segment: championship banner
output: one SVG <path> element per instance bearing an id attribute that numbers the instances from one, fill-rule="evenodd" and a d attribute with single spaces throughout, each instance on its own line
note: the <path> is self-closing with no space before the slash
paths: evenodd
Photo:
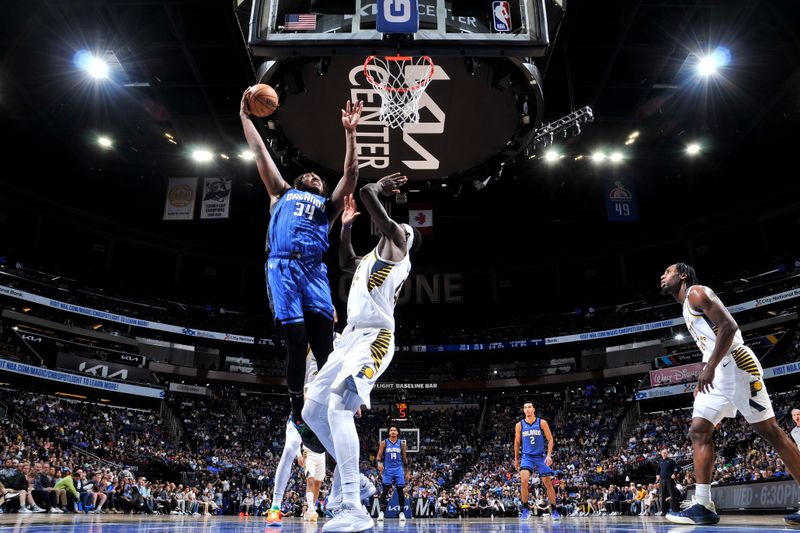
<path id="1" fill-rule="evenodd" d="M 691 364 L 650 371 L 650 383 L 652 387 L 696 381 L 697 377 L 705 366 L 705 363 L 700 362 Z"/>
<path id="2" fill-rule="evenodd" d="M 9 372 L 36 378 L 77 386 L 87 387 L 111 392 L 141 396 L 158 399 L 164 399 L 166 393 L 163 389 L 123 383 L 101 379 L 88 375 L 73 374 L 30 365 L 18 362 L 0 358 L 0 372 Z"/>
<path id="3" fill-rule="evenodd" d="M 191 178 L 169 178 L 166 196 L 163 220 L 192 220 L 194 216 L 194 211 L 197 182 L 197 178 L 193 177 Z"/>
<path id="4" fill-rule="evenodd" d="M 604 179 L 605 197 L 609 221 L 635 222 L 639 221 L 637 204 L 633 182 L 633 178 L 614 178 L 606 177 Z"/>
<path id="5" fill-rule="evenodd" d="M 204 188 L 201 211 L 201 219 L 227 219 L 229 215 L 230 200 L 232 187 L 232 180 L 228 178 L 204 178 Z"/>

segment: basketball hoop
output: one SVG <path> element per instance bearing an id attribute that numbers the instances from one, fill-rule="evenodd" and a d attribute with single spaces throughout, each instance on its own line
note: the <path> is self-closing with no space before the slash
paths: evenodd
<path id="1" fill-rule="evenodd" d="M 372 86 L 382 97 L 380 116 L 381 121 L 385 121 L 392 128 L 398 128 L 408 123 L 417 123 L 419 119 L 419 101 L 433 76 L 435 68 L 433 61 L 429 56 L 421 56 L 417 57 L 396 55 L 380 57 L 376 56 L 368 56 L 364 63 L 364 72 L 368 81 Z"/>

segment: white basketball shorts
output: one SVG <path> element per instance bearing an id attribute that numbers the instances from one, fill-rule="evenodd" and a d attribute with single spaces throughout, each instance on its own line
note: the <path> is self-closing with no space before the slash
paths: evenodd
<path id="1" fill-rule="evenodd" d="M 305 472 L 306 478 L 312 478 L 320 481 L 324 481 L 326 472 L 326 453 L 315 453 L 305 448 L 303 453 L 305 460 Z"/>
<path id="2" fill-rule="evenodd" d="M 307 397 L 319 403 L 327 405 L 331 391 L 346 382 L 361 399 L 363 404 L 370 408 L 370 393 L 378 379 L 388 367 L 393 357 L 395 347 L 393 332 L 387 329 L 371 328 L 352 329 L 348 326 L 330 356 L 309 387 Z"/>
<path id="3" fill-rule="evenodd" d="M 693 417 L 702 417 L 716 426 L 724 417 L 735 418 L 737 411 L 741 412 L 746 421 L 751 424 L 761 422 L 775 416 L 773 409 L 763 378 L 763 370 L 757 356 L 747 347 L 742 345 L 725 356 L 715 370 L 713 389 L 705 393 L 698 393 L 694 402 Z"/>

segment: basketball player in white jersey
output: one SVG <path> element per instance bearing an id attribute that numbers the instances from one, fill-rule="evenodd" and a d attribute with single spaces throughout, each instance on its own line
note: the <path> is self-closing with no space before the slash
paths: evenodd
<path id="1" fill-rule="evenodd" d="M 720 520 L 711 498 L 710 488 L 715 457 L 713 439 L 713 429 L 724 417 L 735 417 L 738 410 L 757 433 L 774 447 L 796 481 L 800 483 L 800 451 L 777 425 L 771 402 L 764 383 L 763 370 L 757 357 L 743 342 L 741 332 L 733 317 L 711 289 L 698 284 L 694 268 L 682 262 L 668 267 L 661 278 L 662 293 L 672 295 L 683 307 L 683 315 L 688 329 L 701 352 L 706 366 L 699 374 L 689 435 L 692 443 L 696 489 L 694 499 L 684 511 L 667 513 L 667 519 L 676 523 L 699 525 L 717 524 Z M 800 525 L 800 512 L 784 517 L 787 524 Z"/>
<path id="2" fill-rule="evenodd" d="M 343 215 L 340 248 L 340 266 L 347 271 L 355 271 L 348 299 L 348 321 L 342 337 L 309 389 L 302 417 L 338 463 L 334 475 L 339 478 L 343 501 L 341 511 L 322 528 L 324 532 L 354 532 L 372 528 L 374 523 L 368 512 L 361 505 L 359 497 L 359 439 L 352 416 L 363 405 L 370 406 L 370 393 L 376 382 L 390 364 L 394 351 L 394 308 L 398 294 L 411 269 L 410 256 L 420 243 L 419 233 L 406 224 L 399 224 L 390 219 L 379 199 L 380 194 L 395 195 L 407 179 L 396 172 L 362 188 L 359 195 L 381 235 L 377 247 L 366 256 L 357 257 L 351 245 L 350 229 L 358 213 L 352 196 L 347 198 Z"/>

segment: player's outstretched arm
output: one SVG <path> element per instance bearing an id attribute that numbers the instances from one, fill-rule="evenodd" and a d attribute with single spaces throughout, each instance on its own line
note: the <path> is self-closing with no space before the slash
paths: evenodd
<path id="1" fill-rule="evenodd" d="M 252 87 L 248 87 L 244 93 L 240 105 L 240 117 L 247 142 L 249 147 L 255 158 L 260 177 L 265 186 L 273 202 L 291 187 L 282 177 L 251 118 L 247 102 Z"/>
<path id="2" fill-rule="evenodd" d="M 363 101 L 354 102 L 348 101 L 345 108 L 341 110 L 342 114 L 342 124 L 345 130 L 346 142 L 346 150 L 343 174 L 331 196 L 330 202 L 329 221 L 334 222 L 343 209 L 345 197 L 354 193 L 359 171 L 356 141 L 356 130 L 363 108 Z"/>
<path id="3" fill-rule="evenodd" d="M 344 272 L 354 273 L 362 258 L 356 255 L 352 245 L 352 226 L 356 218 L 360 214 L 357 210 L 355 201 L 352 194 L 345 197 L 344 208 L 342 215 L 342 224 L 339 251 L 339 266 Z"/>
<path id="4" fill-rule="evenodd" d="M 396 246 L 402 250 L 405 246 L 405 235 L 400 225 L 390 218 L 380 201 L 379 195 L 391 196 L 400 192 L 399 187 L 406 183 L 407 178 L 398 172 L 384 177 L 374 183 L 369 184 L 361 188 L 360 192 L 360 196 L 373 222 L 381 233 L 385 236 Z"/>
<path id="5" fill-rule="evenodd" d="M 697 391 L 704 393 L 709 389 L 713 389 L 713 380 L 716 367 L 730 350 L 738 325 L 727 309 L 710 288 L 700 285 L 695 285 L 689 291 L 688 298 L 690 306 L 706 315 L 718 328 L 715 346 L 705 368 L 698 377 Z"/>
<path id="6" fill-rule="evenodd" d="M 521 423 L 517 422 L 515 426 L 514 454 L 515 458 L 515 469 L 519 470 L 520 466 L 520 462 L 519 457 L 521 442 Z"/>

